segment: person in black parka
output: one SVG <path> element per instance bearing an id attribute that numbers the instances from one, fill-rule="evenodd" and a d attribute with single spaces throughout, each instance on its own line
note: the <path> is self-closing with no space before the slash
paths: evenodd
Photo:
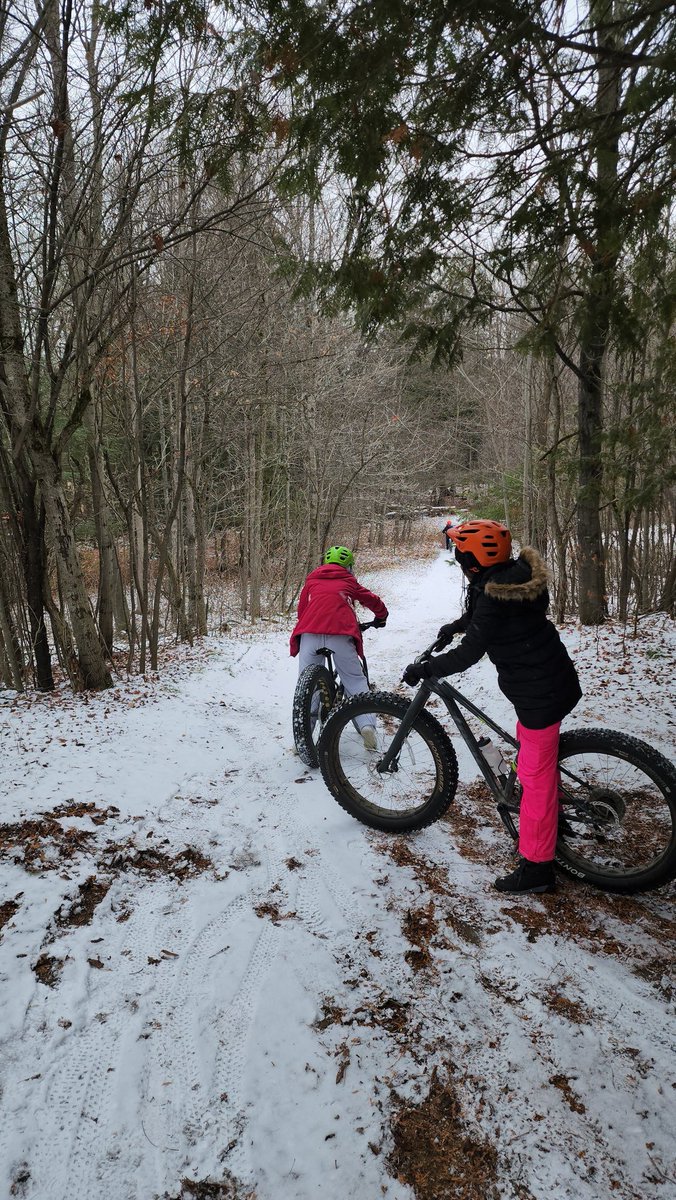
<path id="1" fill-rule="evenodd" d="M 455 545 L 455 556 L 469 582 L 464 615 L 440 629 L 436 647 L 448 646 L 457 632 L 465 635 L 457 648 L 405 668 L 404 681 L 414 686 L 423 678 L 440 677 L 464 671 L 487 654 L 497 669 L 499 687 L 516 708 L 518 749 L 517 772 L 522 788 L 519 829 L 519 852 L 522 857 L 516 870 L 494 882 L 498 890 L 511 892 L 552 891 L 556 885 L 553 864 L 557 835 L 559 800 L 558 750 L 560 722 L 575 706 L 582 695 L 577 673 L 553 623 L 546 616 L 549 604 L 547 567 L 535 549 L 525 548 L 516 560 L 511 557 L 511 532 L 497 521 L 476 520 L 455 527 L 448 533 Z"/>

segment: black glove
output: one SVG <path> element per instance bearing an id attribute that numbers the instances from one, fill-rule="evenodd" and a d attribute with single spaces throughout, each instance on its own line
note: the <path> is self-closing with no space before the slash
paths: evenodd
<path id="1" fill-rule="evenodd" d="M 435 674 L 432 661 L 421 662 L 409 664 L 405 669 L 402 678 L 404 682 L 410 686 L 416 686 L 422 679 L 431 678 Z"/>
<path id="2" fill-rule="evenodd" d="M 374 628 L 382 628 L 386 626 L 387 618 L 375 618 L 372 623 Z"/>
<path id="3" fill-rule="evenodd" d="M 450 645 L 456 633 L 464 631 L 464 622 L 460 619 L 457 620 L 443 625 L 439 630 L 435 644 L 436 648 L 441 649 L 446 646 Z"/>

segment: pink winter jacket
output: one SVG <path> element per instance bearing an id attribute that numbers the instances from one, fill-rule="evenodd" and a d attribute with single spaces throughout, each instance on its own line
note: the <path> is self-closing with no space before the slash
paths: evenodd
<path id="1" fill-rule="evenodd" d="M 378 596 L 361 585 L 349 570 L 337 564 L 326 564 L 317 568 L 308 575 L 299 598 L 297 622 L 290 639 L 290 654 L 295 657 L 299 651 L 301 634 L 308 633 L 343 635 L 354 638 L 359 655 L 363 652 L 362 637 L 353 603 L 358 602 L 372 611 L 375 617 L 384 620 L 388 615 L 388 609 Z"/>

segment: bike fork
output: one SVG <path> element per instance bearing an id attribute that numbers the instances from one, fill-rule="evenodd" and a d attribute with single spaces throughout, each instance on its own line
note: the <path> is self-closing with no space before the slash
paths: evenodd
<path id="1" fill-rule="evenodd" d="M 380 773 L 395 773 L 398 769 L 398 758 L 404 742 L 408 735 L 418 715 L 425 706 L 431 692 L 430 684 L 422 683 L 416 695 L 412 700 L 406 713 L 402 720 L 396 733 L 384 754 L 377 764 L 375 769 Z"/>

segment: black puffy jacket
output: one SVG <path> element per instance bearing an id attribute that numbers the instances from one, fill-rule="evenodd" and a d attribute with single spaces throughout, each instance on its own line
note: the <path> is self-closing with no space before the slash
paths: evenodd
<path id="1" fill-rule="evenodd" d="M 465 636 L 457 648 L 433 658 L 434 674 L 440 676 L 458 673 L 475 664 L 486 653 L 497 669 L 499 687 L 515 707 L 519 720 L 526 728 L 541 729 L 558 722 L 574 708 L 582 695 L 577 673 L 553 623 L 546 616 L 549 603 L 547 569 L 539 554 L 531 548 L 525 548 L 517 559 L 488 568 L 470 583 L 466 611 L 461 620 Z"/>

